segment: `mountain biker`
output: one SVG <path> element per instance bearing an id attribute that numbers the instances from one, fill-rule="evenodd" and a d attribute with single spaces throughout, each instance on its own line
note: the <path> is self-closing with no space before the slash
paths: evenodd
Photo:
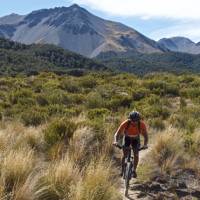
<path id="1" fill-rule="evenodd" d="M 148 138 L 147 129 L 145 123 L 142 121 L 140 113 L 136 111 L 132 111 L 129 115 L 128 119 L 123 122 L 122 123 L 119 127 L 114 136 L 114 145 L 118 145 L 119 137 L 122 133 L 124 137 L 122 164 L 122 171 L 120 175 L 122 176 L 123 174 L 125 158 L 126 158 L 128 151 L 127 146 L 128 148 L 131 144 L 133 150 L 134 156 L 134 166 L 133 177 L 135 178 L 138 176 L 137 175 L 136 171 L 139 160 L 140 137 L 141 134 L 144 138 L 144 144 L 143 148 L 148 148 Z"/>

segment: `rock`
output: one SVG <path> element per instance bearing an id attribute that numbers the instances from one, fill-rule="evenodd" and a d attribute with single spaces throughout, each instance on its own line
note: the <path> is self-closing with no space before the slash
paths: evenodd
<path id="1" fill-rule="evenodd" d="M 167 182 L 166 178 L 162 177 L 158 177 L 154 180 L 156 180 L 156 182 L 164 184 L 168 183 Z"/>
<path id="2" fill-rule="evenodd" d="M 179 198 L 184 197 L 190 195 L 190 193 L 188 191 L 180 189 L 176 189 L 175 191 L 177 195 Z"/>
<path id="3" fill-rule="evenodd" d="M 147 194 L 143 192 L 142 192 L 136 196 L 138 197 L 136 198 L 143 198 L 147 196 Z"/>
<path id="4" fill-rule="evenodd" d="M 146 185 L 140 184 L 136 184 L 138 185 L 133 185 L 135 186 L 131 187 L 131 190 L 146 191 L 148 187 Z"/>
<path id="5" fill-rule="evenodd" d="M 163 188 L 160 186 L 162 185 L 156 182 L 155 182 L 153 183 L 149 186 L 149 188 L 150 190 L 156 192 L 163 191 Z"/>
<path id="6" fill-rule="evenodd" d="M 187 187 L 186 183 L 185 182 L 182 182 L 178 183 L 178 188 L 182 189 L 186 189 Z"/>
<path id="7" fill-rule="evenodd" d="M 165 200 L 163 199 L 170 200 L 174 200 L 176 198 L 174 194 L 167 192 L 163 192 L 159 193 L 156 197 L 156 199 L 158 199 Z"/>
<path id="8" fill-rule="evenodd" d="M 200 199 L 200 191 L 193 191 L 191 194 L 192 196 L 197 198 Z"/>

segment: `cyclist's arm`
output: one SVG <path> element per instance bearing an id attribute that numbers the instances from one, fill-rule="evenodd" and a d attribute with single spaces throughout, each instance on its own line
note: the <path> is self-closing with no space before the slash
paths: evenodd
<path id="1" fill-rule="evenodd" d="M 149 138 L 148 140 L 148 135 L 146 126 L 144 122 L 142 122 L 142 128 L 141 126 L 142 130 L 142 134 L 144 138 L 144 146 L 147 146 L 148 144 L 148 142 Z"/>
<path id="2" fill-rule="evenodd" d="M 119 127 L 114 135 L 114 143 L 118 143 L 117 142 L 119 138 L 119 135 L 123 133 L 127 123 L 127 120 L 123 122 Z"/>
<path id="3" fill-rule="evenodd" d="M 143 132 L 144 142 L 144 146 L 147 146 L 148 144 L 148 135 L 146 131 L 144 134 Z"/>

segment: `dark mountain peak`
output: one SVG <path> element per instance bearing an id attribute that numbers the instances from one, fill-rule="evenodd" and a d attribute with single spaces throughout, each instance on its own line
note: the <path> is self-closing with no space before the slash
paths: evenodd
<path id="1" fill-rule="evenodd" d="M 177 37 L 168 38 L 176 42 L 182 42 L 191 43 L 195 43 L 193 41 L 188 38 L 180 36 L 175 36 Z"/>
<path id="2" fill-rule="evenodd" d="M 169 38 L 164 38 L 160 40 L 159 39 L 159 43 L 167 48 L 172 51 L 179 52 L 189 53 L 194 54 L 198 54 L 200 53 L 200 49 L 199 44 L 197 44 L 188 38 L 179 36 L 175 37 Z"/>
<path id="3" fill-rule="evenodd" d="M 12 13 L 3 17 L 0 17 L 0 24 L 14 24 L 21 20 L 21 19 L 25 16 L 14 13 Z"/>
<path id="4" fill-rule="evenodd" d="M 178 42 L 182 42 L 195 43 L 193 41 L 188 38 L 181 36 L 174 36 L 176 37 L 167 38 L 163 38 L 158 41 L 160 42 L 161 41 L 165 41 Z"/>
<path id="5" fill-rule="evenodd" d="M 88 13 L 87 11 L 76 4 L 71 5 L 73 6 L 67 7 L 57 7 L 49 9 L 43 9 L 31 12 L 30 14 L 25 17 L 25 21 L 21 23 L 25 24 L 24 23 L 28 24 L 29 27 L 32 27 L 37 25 L 41 22 L 42 22 L 46 25 L 58 27 L 58 26 L 67 24 L 71 23 L 70 24 L 76 23 L 75 24 L 86 22 L 85 21 L 88 17 Z"/>
<path id="6" fill-rule="evenodd" d="M 73 4 L 68 8 L 74 8 L 81 9 L 81 7 L 77 4 Z"/>
<path id="7" fill-rule="evenodd" d="M 198 46 L 200 46 L 200 42 L 199 42 L 195 44 Z"/>

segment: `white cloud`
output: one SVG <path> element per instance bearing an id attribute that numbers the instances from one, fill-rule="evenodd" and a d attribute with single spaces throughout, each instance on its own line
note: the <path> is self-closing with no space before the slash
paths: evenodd
<path id="1" fill-rule="evenodd" d="M 165 37 L 167 38 L 170 37 L 179 36 L 183 36 L 191 39 L 195 42 L 199 42 L 200 40 L 200 24 L 197 22 L 192 21 L 190 22 L 189 22 L 173 26 L 164 28 L 154 31 L 149 34 L 149 37 L 154 38 L 156 40 L 158 40 Z"/>
<path id="2" fill-rule="evenodd" d="M 175 19 L 200 19 L 200 10 L 199 12 L 200 5 L 200 1 L 198 0 L 73 0 L 74 3 L 77 3 L 81 5 L 85 5 L 93 9 L 99 10 L 112 15 L 121 16 L 138 16 L 142 18 L 158 18 L 163 17 Z"/>

